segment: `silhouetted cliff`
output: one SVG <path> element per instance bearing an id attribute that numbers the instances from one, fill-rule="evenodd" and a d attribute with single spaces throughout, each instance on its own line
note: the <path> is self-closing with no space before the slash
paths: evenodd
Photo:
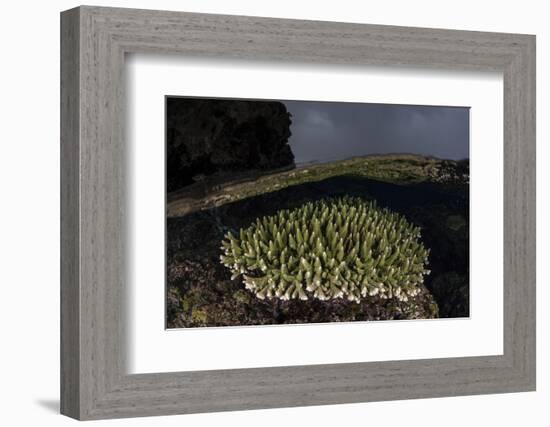
<path id="1" fill-rule="evenodd" d="M 185 98 L 167 98 L 166 104 L 167 158 L 167 190 L 171 192 L 184 186 L 201 180 L 210 175 L 255 170 L 268 170 L 293 165 L 294 157 L 288 142 L 291 120 L 285 105 L 282 102 Z"/>

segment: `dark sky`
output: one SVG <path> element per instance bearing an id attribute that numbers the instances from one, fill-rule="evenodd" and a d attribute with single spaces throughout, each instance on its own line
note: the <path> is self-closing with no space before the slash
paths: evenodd
<path id="1" fill-rule="evenodd" d="M 445 159 L 458 159 L 469 158 L 469 107 L 452 107 L 327 102 L 293 101 L 283 101 L 292 116 L 290 144 L 297 164 L 315 161 L 322 162 L 369 154 L 392 153 L 411 153 L 434 156 Z"/>

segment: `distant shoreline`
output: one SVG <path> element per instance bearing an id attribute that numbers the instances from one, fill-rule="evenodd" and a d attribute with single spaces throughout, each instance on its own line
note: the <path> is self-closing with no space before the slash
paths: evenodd
<path id="1" fill-rule="evenodd" d="M 295 162 L 295 167 L 300 168 L 306 166 L 316 165 L 350 160 L 367 158 L 378 157 L 396 156 L 405 157 L 409 156 L 414 157 L 422 157 L 422 158 L 440 161 L 445 161 L 460 162 L 469 161 L 469 158 L 453 159 L 437 157 L 438 156 L 412 153 L 404 152 L 396 152 L 394 153 L 373 153 L 369 154 L 361 155 L 350 156 L 345 158 L 335 157 L 331 159 L 323 160 L 312 160 L 304 162 Z"/>

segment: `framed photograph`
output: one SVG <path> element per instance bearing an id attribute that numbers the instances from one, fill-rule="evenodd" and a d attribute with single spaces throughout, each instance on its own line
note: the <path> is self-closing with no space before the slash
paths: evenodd
<path id="1" fill-rule="evenodd" d="M 61 248 L 61 413 L 81 420 L 358 402 L 535 390 L 535 36 L 477 32 L 81 6 L 61 13 Z"/>

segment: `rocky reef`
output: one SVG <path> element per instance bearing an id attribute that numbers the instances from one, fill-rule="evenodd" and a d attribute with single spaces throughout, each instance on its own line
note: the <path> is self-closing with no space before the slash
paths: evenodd
<path id="1" fill-rule="evenodd" d="M 308 164 L 285 170 L 263 173 L 257 170 L 229 174 L 208 176 L 201 181 L 187 186 L 179 190 L 168 194 L 167 215 L 171 217 L 177 217 L 199 210 L 207 210 L 224 204 L 302 184 L 322 181 L 329 178 L 343 175 L 356 176 L 404 185 L 426 182 L 438 183 L 445 186 L 454 185 L 467 186 L 469 181 L 469 160 L 454 161 L 409 154 L 388 154 L 386 155 L 369 155 L 325 163 Z"/>
<path id="2" fill-rule="evenodd" d="M 373 179 L 356 173 L 352 169 L 351 174 L 332 175 L 324 179 L 305 182 L 177 217 L 167 219 L 167 327 L 184 327 L 328 322 L 339 321 L 417 319 L 440 317 L 463 317 L 469 315 L 469 188 L 466 179 L 456 180 L 454 171 L 443 170 L 445 176 L 441 177 L 430 168 L 424 168 L 430 162 L 421 159 L 411 161 L 411 156 L 393 156 L 370 160 L 370 171 L 377 176 Z M 430 250 L 429 263 L 430 274 L 426 275 L 419 294 L 405 302 L 368 295 L 359 302 L 340 299 L 323 301 L 315 299 L 305 301 L 299 300 L 259 299 L 245 287 L 239 278 L 231 279 L 231 272 L 218 261 L 221 254 L 220 243 L 227 232 L 237 233 L 255 222 L 258 217 L 274 215 L 281 209 L 295 209 L 306 203 L 333 197 L 360 197 L 365 200 L 375 200 L 379 206 L 401 214 L 406 220 L 420 229 L 423 244 Z"/>

